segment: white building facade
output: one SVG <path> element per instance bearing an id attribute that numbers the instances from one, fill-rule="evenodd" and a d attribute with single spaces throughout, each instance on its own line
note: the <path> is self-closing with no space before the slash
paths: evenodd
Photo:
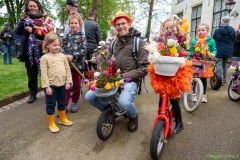
<path id="1" fill-rule="evenodd" d="M 228 0 L 172 0 L 172 8 L 171 13 L 173 14 L 177 14 L 180 18 L 185 17 L 187 18 L 187 23 L 190 25 L 189 30 L 190 35 L 193 39 L 196 35 L 196 28 L 200 23 L 204 22 L 209 24 L 210 28 L 209 35 L 211 35 L 215 32 L 213 31 L 220 26 L 221 18 L 225 16 L 229 15 L 225 3 L 230 1 Z M 236 29 L 238 28 L 238 24 L 240 24 L 240 0 L 234 0 L 236 3 L 234 7 L 230 13 L 230 26 L 231 26 Z"/>

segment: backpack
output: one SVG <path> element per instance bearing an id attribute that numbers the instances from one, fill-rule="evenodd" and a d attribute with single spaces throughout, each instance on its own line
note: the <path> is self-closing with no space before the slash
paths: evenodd
<path id="1" fill-rule="evenodd" d="M 134 36 L 134 41 L 133 50 L 132 54 L 135 60 L 137 61 L 137 57 L 139 46 L 139 40 L 140 38 L 136 36 Z M 146 89 L 145 82 L 145 76 L 141 78 L 139 78 L 138 91 L 138 95 L 142 94 L 141 93 L 142 87 L 142 82 L 144 82 L 144 86 L 148 94 L 148 90 Z M 117 39 L 114 39 L 111 44 L 111 49 L 113 55 L 114 48 L 117 41 Z"/>

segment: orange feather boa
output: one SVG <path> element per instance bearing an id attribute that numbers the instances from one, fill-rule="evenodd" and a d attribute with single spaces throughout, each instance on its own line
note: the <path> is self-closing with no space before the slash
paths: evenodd
<path id="1" fill-rule="evenodd" d="M 179 69 L 175 76 L 163 76 L 156 74 L 155 75 L 154 67 L 153 63 L 150 63 L 149 67 L 148 65 L 148 71 L 151 79 L 150 82 L 155 92 L 161 95 L 168 95 L 169 98 L 174 99 L 178 98 L 180 92 L 186 92 L 191 91 L 191 85 L 190 81 L 193 79 L 193 75 L 192 62 L 186 59 L 185 58 L 186 64 L 183 68 L 181 68 Z"/>

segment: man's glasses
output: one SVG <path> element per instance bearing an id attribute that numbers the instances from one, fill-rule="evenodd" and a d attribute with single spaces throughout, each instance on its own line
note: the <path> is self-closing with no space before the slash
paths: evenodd
<path id="1" fill-rule="evenodd" d="M 116 24 L 116 27 L 120 27 L 122 25 L 123 26 L 127 24 L 127 22 L 124 22 Z"/>

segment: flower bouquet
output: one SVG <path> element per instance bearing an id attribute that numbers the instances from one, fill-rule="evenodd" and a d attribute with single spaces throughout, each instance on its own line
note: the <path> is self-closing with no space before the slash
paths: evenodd
<path id="1" fill-rule="evenodd" d="M 208 51 L 208 46 L 206 42 L 204 41 L 198 41 L 194 47 L 193 45 L 194 51 L 190 56 L 192 62 L 196 64 L 203 64 L 203 68 L 195 67 L 193 67 L 194 72 L 200 74 L 204 74 L 207 70 L 209 66 L 213 69 L 216 63 L 215 64 L 214 58 L 215 60 L 215 55 Z"/>
<path id="2" fill-rule="evenodd" d="M 90 81 L 87 79 L 84 80 L 85 85 L 90 87 L 90 90 L 94 91 L 95 95 L 99 98 L 100 101 L 111 101 L 115 95 L 118 89 L 118 88 L 123 89 L 124 89 L 123 85 L 122 85 L 125 81 L 130 82 L 131 80 L 129 77 L 124 80 L 120 78 L 120 73 L 121 73 L 120 69 L 116 69 L 116 63 L 115 59 L 113 55 L 111 56 L 110 52 L 108 51 L 109 47 L 105 42 L 106 41 L 101 41 L 95 53 L 93 53 L 92 57 L 91 62 L 97 64 L 97 68 L 94 72 L 93 79 Z"/>
<path id="3" fill-rule="evenodd" d="M 233 61 L 230 66 L 229 69 L 231 72 L 238 72 L 239 74 L 240 70 L 240 62 L 238 61 Z"/>
<path id="4" fill-rule="evenodd" d="M 149 53 L 148 58 L 149 62 L 153 62 L 156 75 L 157 74 L 167 76 L 174 76 L 178 70 L 178 69 L 183 67 L 184 65 L 185 67 L 185 62 L 184 55 L 185 57 L 187 53 L 186 51 L 186 47 L 188 44 L 187 35 L 185 34 L 181 34 L 175 33 L 176 29 L 176 25 L 172 25 L 172 28 L 168 29 L 164 27 L 160 36 L 155 39 L 155 41 L 153 41 L 145 46 L 145 49 L 149 51 Z"/>
<path id="5" fill-rule="evenodd" d="M 149 51 L 148 60 L 153 63 L 148 66 L 148 70 L 150 77 L 150 82 L 155 92 L 161 95 L 165 95 L 165 94 L 169 97 L 173 99 L 179 97 L 179 93 L 183 92 L 187 92 L 191 91 L 191 85 L 190 80 L 191 82 L 193 76 L 192 63 L 183 57 L 187 56 L 186 48 L 189 43 L 187 39 L 187 34 L 180 34 L 176 33 L 176 26 L 172 24 L 172 28 L 169 29 L 165 28 L 162 29 L 162 32 L 159 37 L 158 37 L 148 45 L 145 46 L 145 49 Z"/>

